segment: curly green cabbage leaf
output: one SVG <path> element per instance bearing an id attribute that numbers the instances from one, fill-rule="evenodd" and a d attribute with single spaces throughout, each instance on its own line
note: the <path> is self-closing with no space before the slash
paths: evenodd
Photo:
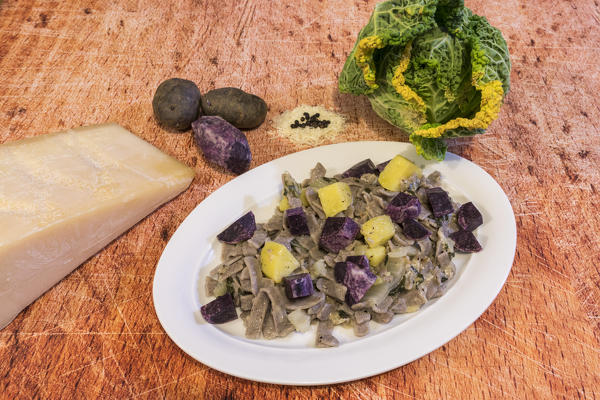
<path id="1" fill-rule="evenodd" d="M 510 60 L 506 43 L 500 31 L 490 25 L 485 18 L 474 14 L 464 6 L 463 0 L 389 0 L 377 5 L 368 23 L 360 32 L 356 43 L 344 66 L 339 78 L 339 88 L 341 92 L 367 96 L 375 112 L 385 120 L 407 131 L 419 154 L 428 159 L 443 160 L 447 149 L 444 139 L 483 133 L 497 116 L 510 84 Z"/>

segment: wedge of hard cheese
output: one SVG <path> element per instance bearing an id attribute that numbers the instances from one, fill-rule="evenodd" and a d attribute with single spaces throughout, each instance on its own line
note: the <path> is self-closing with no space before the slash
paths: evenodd
<path id="1" fill-rule="evenodd" d="M 188 187 L 195 174 L 192 170 L 117 124 L 104 124 L 36 137 L 0 145 L 0 329 L 7 325 L 19 312 L 95 253 L 162 204 L 171 199 Z"/>

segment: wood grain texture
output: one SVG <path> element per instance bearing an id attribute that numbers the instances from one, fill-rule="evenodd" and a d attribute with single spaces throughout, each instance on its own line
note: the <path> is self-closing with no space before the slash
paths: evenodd
<path id="1" fill-rule="evenodd" d="M 600 82 L 600 7 L 597 0 L 552 1 L 501 0 L 469 0 L 466 4 L 504 32 L 513 59 L 512 88 L 499 118 L 484 136 L 456 140 L 449 149 L 477 163 L 490 173 L 508 194 L 516 214 L 518 230 L 517 252 L 512 272 L 495 302 L 472 326 L 446 345 L 413 363 L 369 379 L 325 387 L 287 387 L 250 382 L 217 372 L 184 355 L 166 336 L 155 315 L 151 295 L 153 271 L 164 246 L 182 220 L 201 200 L 233 177 L 207 165 L 194 146 L 190 134 L 166 133 L 155 124 L 150 101 L 158 83 L 173 76 L 194 80 L 203 91 L 222 86 L 236 86 L 262 96 L 270 106 L 268 119 L 299 104 L 321 104 L 348 116 L 348 130 L 334 140 L 407 140 L 404 134 L 376 117 L 365 99 L 337 94 L 336 78 L 360 28 L 366 23 L 375 2 L 331 0 L 278 1 L 260 0 L 94 1 L 6 0 L 0 6 L 0 143 L 86 124 L 115 121 L 197 170 L 191 188 L 128 231 L 35 302 L 0 333 L 0 398 L 81 398 L 90 399 L 157 398 L 256 399 L 513 398 L 600 398 L 600 198 L 600 134 Z M 247 133 L 256 166 L 302 148 L 269 135 L 270 123 Z"/>

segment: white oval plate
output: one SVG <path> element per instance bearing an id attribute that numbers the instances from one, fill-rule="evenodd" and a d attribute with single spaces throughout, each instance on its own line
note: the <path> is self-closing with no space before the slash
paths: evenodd
<path id="1" fill-rule="evenodd" d="M 153 296 L 156 313 L 165 331 L 180 348 L 195 359 L 215 369 L 241 378 L 270 383 L 297 385 L 320 385 L 354 380 L 385 372 L 408 363 L 440 347 L 472 324 L 490 305 L 501 289 L 511 269 L 516 247 L 516 227 L 512 208 L 505 194 L 492 177 L 475 164 L 451 153 L 440 163 L 428 162 L 417 156 L 412 145 L 406 143 L 373 141 L 341 143 L 310 149 L 286 156 L 255 168 L 234 179 L 210 195 L 195 208 L 175 232 L 159 260 L 154 277 Z M 281 174 L 288 170 L 296 180 L 301 181 L 309 176 L 310 170 L 318 160 L 327 167 L 328 175 L 341 172 L 357 162 L 369 157 L 378 164 L 398 154 L 402 154 L 424 168 L 424 173 L 440 170 L 445 187 L 458 202 L 472 201 L 483 214 L 484 224 L 474 232 L 484 248 L 481 252 L 471 255 L 460 255 L 455 258 L 457 273 L 447 293 L 413 314 L 399 315 L 388 325 L 372 324 L 371 334 L 363 338 L 355 338 L 349 329 L 335 327 L 334 334 L 342 343 L 336 348 L 314 348 L 314 329 L 304 334 L 294 333 L 286 338 L 270 341 L 245 339 L 243 326 L 240 320 L 221 325 L 210 325 L 197 316 L 201 305 L 211 300 L 205 296 L 202 283 L 209 270 L 219 263 L 220 247 L 215 236 L 250 209 L 255 212 L 257 222 L 266 222 L 276 206 L 282 190 Z"/>

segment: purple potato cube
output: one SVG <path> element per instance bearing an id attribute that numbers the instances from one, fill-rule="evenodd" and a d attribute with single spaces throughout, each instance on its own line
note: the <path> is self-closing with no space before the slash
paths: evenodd
<path id="1" fill-rule="evenodd" d="M 245 134 L 225 120 L 217 116 L 203 116 L 192 123 L 192 127 L 196 143 L 200 148 L 206 159 L 236 174 L 240 174 L 248 170 L 251 162 L 251 154 L 249 145 Z"/>
<path id="2" fill-rule="evenodd" d="M 302 273 L 288 276 L 283 278 L 283 282 L 285 289 L 286 296 L 291 300 L 294 299 L 306 297 L 312 295 L 314 291 L 313 285 L 311 277 L 309 273 Z"/>
<path id="3" fill-rule="evenodd" d="M 417 197 L 401 192 L 392 199 L 384 212 L 389 215 L 394 222 L 400 223 L 407 219 L 411 218 L 412 219 L 417 218 L 421 211 L 421 203 Z"/>
<path id="4" fill-rule="evenodd" d="M 472 231 L 478 227 L 483 224 L 483 217 L 479 211 L 471 201 L 462 205 L 457 212 L 457 223 L 463 230 Z"/>
<path id="5" fill-rule="evenodd" d="M 364 174 L 377 174 L 379 173 L 371 159 L 366 159 L 356 164 L 344 172 L 341 177 L 346 178 L 351 177 L 360 178 Z"/>
<path id="6" fill-rule="evenodd" d="M 433 213 L 436 218 L 439 218 L 451 213 L 454 211 L 453 205 L 447 192 L 440 187 L 433 188 L 427 188 L 426 191 L 427 197 Z"/>
<path id="7" fill-rule="evenodd" d="M 356 255 L 354 256 L 348 256 L 346 257 L 346 261 L 352 262 L 362 268 L 370 268 L 370 264 L 368 259 L 367 256 L 363 255 Z"/>
<path id="8" fill-rule="evenodd" d="M 387 160 L 387 161 L 381 163 L 377 165 L 376 164 L 377 175 L 378 175 L 384 170 L 387 165 L 391 160 Z"/>
<path id="9" fill-rule="evenodd" d="M 377 278 L 377 276 L 373 273 L 369 267 L 363 268 L 352 262 L 347 261 L 336 263 L 334 269 L 335 277 L 337 282 L 343 284 L 347 289 L 345 301 L 350 305 L 356 304 L 362 299 L 369 288 L 373 285 Z"/>
<path id="10" fill-rule="evenodd" d="M 405 236 L 411 239 L 416 240 L 421 240 L 426 238 L 430 236 L 431 232 L 425 228 L 422 224 L 413 219 L 406 219 L 402 224 L 402 230 Z"/>
<path id="11" fill-rule="evenodd" d="M 251 211 L 246 214 L 237 220 L 216 237 L 221 241 L 230 244 L 234 244 L 242 242 L 252 238 L 256 229 L 255 217 L 252 211 Z"/>
<path id="12" fill-rule="evenodd" d="M 208 323 L 215 324 L 222 324 L 237 319 L 238 317 L 233 299 L 230 293 L 225 293 L 227 294 L 218 297 L 214 300 L 202 306 L 200 311 L 203 317 Z"/>
<path id="13" fill-rule="evenodd" d="M 449 235 L 449 238 L 453 240 L 455 244 L 454 248 L 460 252 L 469 253 L 479 252 L 483 249 L 480 244 L 475 237 L 471 231 L 461 230 L 454 232 Z"/>
<path id="14" fill-rule="evenodd" d="M 310 235 L 306 215 L 302 207 L 297 207 L 285 211 L 285 216 L 286 224 L 291 234 L 295 236 Z"/>
<path id="15" fill-rule="evenodd" d="M 337 253 L 352 243 L 357 235 L 360 229 L 359 225 L 349 217 L 329 217 L 326 220 L 322 230 L 319 242 L 320 247 L 328 252 Z"/>

